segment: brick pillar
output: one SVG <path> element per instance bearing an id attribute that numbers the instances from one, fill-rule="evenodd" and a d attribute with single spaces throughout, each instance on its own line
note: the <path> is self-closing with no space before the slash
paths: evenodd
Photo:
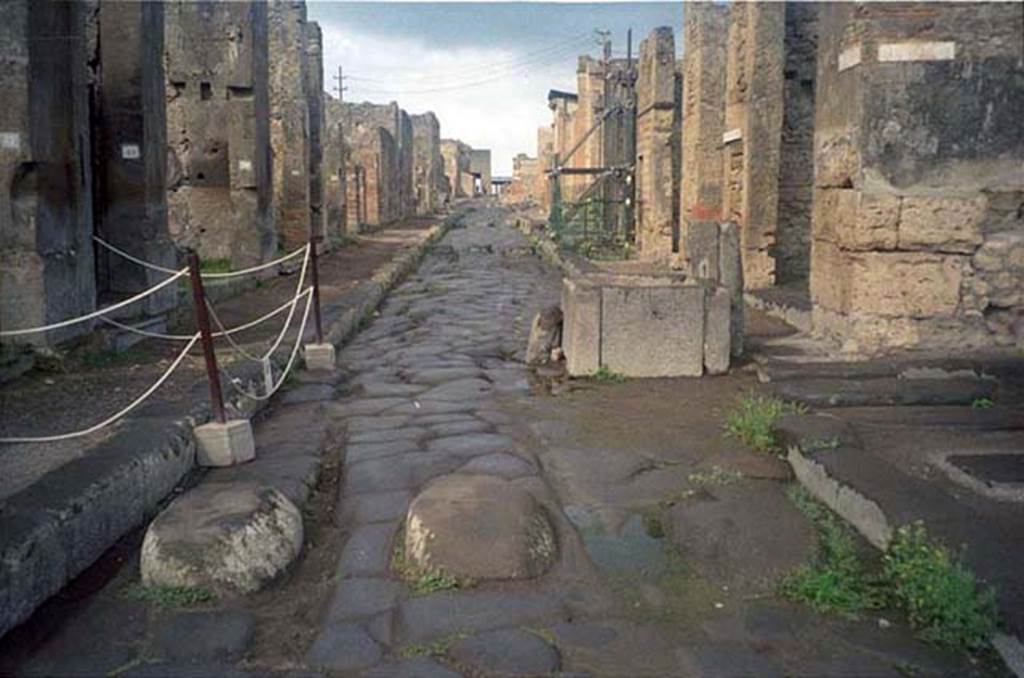
<path id="1" fill-rule="evenodd" d="M 675 70 L 674 41 L 671 27 L 656 28 L 640 45 L 637 82 L 636 221 L 636 238 L 639 258 L 652 261 L 666 261 L 672 256 L 674 218 L 676 214 L 673 201 L 675 195 L 674 186 L 679 180 L 673 164 L 675 129 L 679 115 L 675 93 Z"/>
<path id="2" fill-rule="evenodd" d="M 684 8 L 684 44 L 681 146 L 682 174 L 680 191 L 682 230 L 684 234 L 691 222 L 722 219 L 722 137 L 723 131 L 726 58 L 725 39 L 728 23 L 728 7 L 708 2 L 687 3 Z"/>
<path id="3" fill-rule="evenodd" d="M 738 224 L 740 228 L 745 283 L 748 288 L 768 287 L 774 283 L 774 260 L 770 252 L 775 241 L 778 201 L 778 185 L 783 107 L 783 76 L 785 21 L 785 3 L 740 3 L 731 4 L 727 51 L 725 122 L 723 133 L 723 217 Z"/>

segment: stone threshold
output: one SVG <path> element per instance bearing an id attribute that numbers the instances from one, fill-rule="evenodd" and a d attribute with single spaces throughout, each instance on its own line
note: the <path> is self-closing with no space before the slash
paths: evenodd
<path id="1" fill-rule="evenodd" d="M 813 496 L 827 506 L 855 529 L 876 549 L 885 551 L 897 528 L 915 519 L 923 519 L 926 526 L 938 527 L 939 538 L 945 525 L 962 518 L 967 505 L 952 499 L 932 483 L 910 475 L 885 462 L 880 450 L 865 449 L 855 432 L 843 418 L 832 413 L 787 416 L 780 420 L 777 429 L 787 449 L 787 459 L 798 482 Z M 1005 663 L 1017 676 L 1024 677 L 1024 644 L 1021 639 L 1022 628 L 1012 628 L 994 635 L 991 643 Z M 985 529 L 984 523 L 978 523 L 975 544 L 987 540 L 1000 540 L 999 528 Z M 999 588 L 1001 595 L 1015 583 L 989 580 Z M 963 425 L 955 415 L 948 423 L 952 426 Z M 1015 602 L 1002 600 L 1004 613 Z M 995 430 L 1006 430 L 997 420 Z M 1006 413 L 1001 413 L 997 419 L 1006 419 Z M 988 580 L 983 571 L 978 573 L 982 578 Z M 1021 430 L 1019 421 L 1015 430 Z"/>
<path id="2" fill-rule="evenodd" d="M 121 423 L 119 432 L 79 457 L 47 474 L 25 489 L 6 500 L 0 515 L 0 636 L 30 617 L 34 610 L 84 570 L 121 537 L 155 515 L 170 494 L 196 466 L 193 427 L 211 419 L 206 383 L 193 385 L 189 400 L 194 405 L 187 413 L 167 412 L 167 405 L 145 406 Z M 339 346 L 352 337 L 395 285 L 418 265 L 425 252 L 465 214 L 459 210 L 428 230 L 424 238 L 373 273 L 372 277 L 336 298 L 324 301 L 323 312 L 326 340 Z M 233 371 L 252 390 L 261 376 L 257 365 L 236 366 Z M 237 415 L 254 418 L 266 403 L 246 408 L 235 402 L 227 406 Z M 310 493 L 289 491 L 303 506 Z M 318 469 L 307 469 L 306 477 L 315 477 Z M 287 392 L 273 400 L 287 398 Z"/>

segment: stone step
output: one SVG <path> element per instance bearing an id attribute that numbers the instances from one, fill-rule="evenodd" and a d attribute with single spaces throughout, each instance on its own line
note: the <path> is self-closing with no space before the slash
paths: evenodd
<path id="1" fill-rule="evenodd" d="M 863 379 L 833 378 L 811 378 L 773 382 L 770 387 L 779 397 L 814 407 L 846 407 L 896 405 L 902 406 L 939 405 L 971 405 L 982 399 L 992 399 L 996 390 L 996 382 L 973 378 L 920 379 L 905 379 L 890 377 L 882 377 Z"/>

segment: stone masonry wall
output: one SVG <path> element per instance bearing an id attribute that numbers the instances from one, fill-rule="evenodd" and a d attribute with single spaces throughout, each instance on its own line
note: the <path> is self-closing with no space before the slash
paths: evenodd
<path id="1" fill-rule="evenodd" d="M 771 287 L 775 278 L 773 253 L 775 243 L 778 203 L 779 166 L 783 112 L 783 80 L 785 21 L 785 5 L 780 3 L 733 2 L 731 6 L 727 50 L 725 118 L 723 133 L 723 217 L 738 224 L 740 228 L 745 284 L 751 288 Z"/>
<path id="2" fill-rule="evenodd" d="M 366 180 L 368 223 L 372 225 L 384 225 L 411 215 L 413 210 L 412 194 L 413 143 L 412 124 L 407 114 L 394 103 L 382 105 L 364 102 L 356 104 L 346 103 L 346 136 L 355 158 L 363 158 L 362 164 L 366 170 Z M 385 154 L 374 163 L 366 162 L 367 154 L 358 146 L 368 142 L 373 152 Z M 382 141 L 378 135 L 363 133 L 378 127 L 387 132 L 387 140 Z M 376 173 L 370 170 L 371 166 L 377 167 Z"/>
<path id="3" fill-rule="evenodd" d="M 348 220 L 348 193 L 347 148 L 345 144 L 343 127 L 344 111 L 342 103 L 325 92 L 324 96 L 325 118 L 323 153 L 323 170 L 325 186 L 324 207 L 328 238 L 334 240 L 356 232 L 358 227 L 358 220 L 353 223 Z"/>
<path id="4" fill-rule="evenodd" d="M 817 26 L 818 4 L 811 2 L 787 2 L 785 8 L 785 56 L 783 94 L 783 113 L 778 190 L 778 216 L 774 251 L 776 283 L 781 284 L 807 279 L 809 275 L 811 220 L 813 201 L 814 104 L 817 49 Z"/>
<path id="5" fill-rule="evenodd" d="M 726 59 L 725 39 L 729 23 L 729 7 L 708 2 L 695 2 L 684 5 L 684 44 L 681 142 L 682 171 L 680 193 L 680 219 L 684 234 L 690 223 L 703 220 L 722 220 L 722 180 L 723 164 L 721 151 L 724 122 L 724 106 Z"/>
<path id="6" fill-rule="evenodd" d="M 841 339 L 849 351 L 879 352 L 900 347 L 959 351 L 976 346 L 1024 344 L 1024 131 L 1019 118 L 1023 109 L 1024 15 L 1016 4 L 822 4 L 816 103 L 815 178 L 811 279 L 815 331 Z"/>
<path id="7" fill-rule="evenodd" d="M 0 328 L 11 329 L 36 326 L 77 316 L 95 309 L 96 298 L 92 241 L 92 183 L 89 136 L 88 86 L 84 42 L 87 7 L 86 3 L 60 3 L 14 0 L 0 3 L 0 130 Z M 24 342 L 54 343 L 90 328 L 85 324 L 46 334 L 26 336 Z"/>
<path id="8" fill-rule="evenodd" d="M 677 194 L 674 189 L 679 180 L 673 161 L 675 137 L 674 133 L 680 113 L 675 96 L 675 51 L 672 29 L 667 27 L 656 28 L 640 45 L 638 69 L 637 89 L 636 213 L 636 241 L 639 258 L 650 261 L 667 261 L 673 253 L 673 232 L 677 227 L 674 200 Z"/>
<path id="9" fill-rule="evenodd" d="M 178 245 L 195 247 L 205 259 L 228 259 L 237 268 L 268 260 L 276 251 L 276 237 L 273 229 L 270 127 L 269 122 L 267 5 L 261 2 L 195 2 L 175 0 L 165 3 L 165 69 L 167 81 L 168 202 L 170 234 Z"/>
<path id="10" fill-rule="evenodd" d="M 491 165 L 491 154 L 490 150 L 484 149 L 472 149 L 470 152 L 470 164 L 469 171 L 480 178 L 481 186 L 481 190 L 485 196 L 491 193 L 491 178 L 492 174 Z"/>
<path id="11" fill-rule="evenodd" d="M 449 194 L 452 199 L 472 196 L 472 178 L 469 173 L 470 153 L 470 147 L 458 140 L 442 139 L 441 144 L 441 151 L 444 162 L 445 173 L 449 186 Z M 469 180 L 469 191 L 467 192 L 466 180 L 467 176 Z"/>
<path id="12" fill-rule="evenodd" d="M 342 231 L 342 225 L 338 223 L 328 223 L 325 206 L 327 186 L 324 165 L 325 122 L 325 97 L 323 77 L 323 52 L 321 27 L 315 22 L 307 22 L 304 31 L 304 42 L 305 78 L 304 89 L 307 105 L 309 124 L 309 166 L 308 170 L 310 203 L 310 231 L 325 238 L 324 248 L 329 250 L 331 243 L 336 242 Z"/>

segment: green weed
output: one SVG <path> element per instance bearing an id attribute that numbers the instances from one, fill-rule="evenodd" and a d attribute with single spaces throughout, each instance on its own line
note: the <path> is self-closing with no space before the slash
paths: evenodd
<path id="1" fill-rule="evenodd" d="M 942 646 L 970 650 L 983 649 L 997 625 L 996 594 L 992 587 L 982 588 L 961 558 L 930 538 L 921 522 L 898 528 L 883 559 L 882 578 L 890 600 L 904 610 L 911 625 L 921 638 Z"/>
<path id="2" fill-rule="evenodd" d="M 796 412 L 800 413 L 806 411 L 805 407 L 788 403 L 776 397 L 750 392 L 740 397 L 734 407 L 727 413 L 724 428 L 726 436 L 736 439 L 757 451 L 769 453 L 780 454 L 782 450 L 774 430 L 777 420 L 785 414 Z"/>
<path id="3" fill-rule="evenodd" d="M 391 567 L 409 587 L 413 595 L 427 595 L 439 591 L 471 587 L 476 583 L 472 580 L 459 578 L 440 568 L 421 568 L 408 561 L 405 556 L 403 539 L 400 537 L 397 541 L 391 560 Z"/>
<path id="4" fill-rule="evenodd" d="M 987 397 L 980 397 L 973 400 L 971 405 L 972 409 L 988 409 L 996 406 L 993 400 Z"/>
<path id="5" fill-rule="evenodd" d="M 160 607 L 182 607 L 193 606 L 213 600 L 214 596 L 211 592 L 203 588 L 182 586 L 148 586 L 141 584 L 135 584 L 128 588 L 125 594 L 128 598 L 156 605 Z"/>
<path id="6" fill-rule="evenodd" d="M 841 443 L 838 437 L 833 437 L 829 439 L 818 439 L 811 442 L 806 445 L 806 452 L 812 452 L 838 449 Z"/>
<path id="7" fill-rule="evenodd" d="M 200 271 L 203 273 L 226 273 L 232 271 L 231 261 L 227 258 L 216 258 L 214 259 L 205 259 L 200 261 Z"/>
<path id="8" fill-rule="evenodd" d="M 861 611 L 877 607 L 880 601 L 877 586 L 859 558 L 854 537 L 847 526 L 836 515 L 814 500 L 801 488 L 797 486 L 790 493 L 790 497 L 799 510 L 814 523 L 818 534 L 818 547 L 813 562 L 799 567 L 782 581 L 781 593 L 790 599 L 805 603 L 819 612 L 832 612 L 851 617 Z"/>
<path id="9" fill-rule="evenodd" d="M 605 365 L 601 365 L 591 376 L 596 381 L 600 383 L 621 383 L 625 381 L 625 377 L 621 374 L 613 371 Z"/>
<path id="10" fill-rule="evenodd" d="M 718 486 L 730 484 L 740 480 L 744 477 L 741 472 L 723 469 L 716 465 L 709 470 L 692 473 L 687 476 L 687 480 L 692 484 L 698 486 Z"/>
<path id="11" fill-rule="evenodd" d="M 421 656 L 441 656 L 445 655 L 453 644 L 458 641 L 468 637 L 466 633 L 456 633 L 428 643 L 420 643 L 408 645 L 404 647 L 398 652 L 399 656 L 406 658 Z"/>

